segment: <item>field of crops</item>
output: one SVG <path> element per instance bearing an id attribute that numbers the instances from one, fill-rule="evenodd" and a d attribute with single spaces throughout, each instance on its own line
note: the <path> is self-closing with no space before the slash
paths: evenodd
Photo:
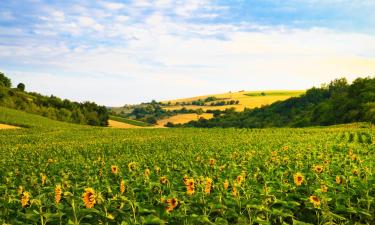
<path id="1" fill-rule="evenodd" d="M 111 129 L 67 124 L 0 107 L 0 122 L 25 127 L 21 129 L 0 130 L 0 224 L 215 224 L 374 224 L 375 162 L 374 128 L 364 124 L 323 128 L 286 129 Z"/>
<path id="2" fill-rule="evenodd" d="M 202 108 L 204 111 L 209 110 L 223 110 L 234 107 L 237 111 L 241 111 L 245 108 L 253 108 L 271 104 L 277 101 L 282 101 L 287 99 L 291 97 L 296 97 L 306 92 L 304 91 L 276 91 L 248 91 L 232 92 L 220 94 L 207 95 L 168 101 L 164 101 L 164 103 L 170 102 L 172 105 L 170 106 L 164 106 L 163 109 L 169 110 L 173 110 L 180 109 L 184 107 L 188 109 L 192 109 L 196 110 Z M 178 105 L 174 105 L 177 102 L 190 102 L 209 97 L 213 97 L 211 96 L 228 101 L 232 100 L 239 101 L 239 104 L 234 105 L 214 106 L 206 106 L 188 105 L 184 106 Z M 262 93 L 266 94 L 263 97 Z"/>

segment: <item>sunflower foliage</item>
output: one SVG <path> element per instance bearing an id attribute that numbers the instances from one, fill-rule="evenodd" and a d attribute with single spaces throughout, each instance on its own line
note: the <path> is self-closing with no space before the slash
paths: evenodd
<path id="1" fill-rule="evenodd" d="M 16 123 L 27 123 L 29 128 L 0 131 L 0 180 L 0 224 L 120 224 L 214 224 L 218 225 L 233 224 L 374 224 L 374 181 L 374 164 L 375 160 L 374 129 L 370 125 L 358 124 L 320 128 L 282 129 L 200 129 L 193 128 L 177 129 L 130 129 L 122 130 L 71 125 L 21 113 Z M 0 121 L 11 120 L 14 111 L 7 111 L 7 118 L 0 115 Z M 41 127 L 49 124 L 54 124 L 47 129 Z"/>

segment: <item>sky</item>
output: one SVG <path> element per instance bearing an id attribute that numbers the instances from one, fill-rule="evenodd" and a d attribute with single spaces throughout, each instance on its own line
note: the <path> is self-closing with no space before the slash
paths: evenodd
<path id="1" fill-rule="evenodd" d="M 375 0 L 166 0 L 109 0 L 103 1 L 81 0 L 0 0 L 0 70 L 12 79 L 14 85 L 24 82 L 27 90 L 77 101 L 94 101 L 100 105 L 112 106 L 178 98 L 240 90 L 299 90 L 321 85 L 339 77 L 345 77 L 350 81 L 358 77 L 375 76 Z"/>

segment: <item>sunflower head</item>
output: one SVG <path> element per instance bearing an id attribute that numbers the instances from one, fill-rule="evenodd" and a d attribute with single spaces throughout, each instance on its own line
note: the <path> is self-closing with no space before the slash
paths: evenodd
<path id="1" fill-rule="evenodd" d="M 22 193 L 21 204 L 24 209 L 30 202 L 30 193 L 25 191 L 25 192 Z"/>
<path id="2" fill-rule="evenodd" d="M 315 165 L 314 167 L 314 171 L 317 173 L 319 173 L 323 172 L 323 166 L 319 165 Z"/>
<path id="3" fill-rule="evenodd" d="M 304 178 L 302 174 L 301 173 L 298 173 L 294 174 L 294 182 L 297 186 L 301 186 L 301 185 L 304 180 Z"/>
<path id="4" fill-rule="evenodd" d="M 120 192 L 122 195 L 125 191 L 125 181 L 122 179 L 120 183 Z"/>
<path id="5" fill-rule="evenodd" d="M 187 175 L 184 175 L 183 180 L 183 181 L 186 186 L 187 183 L 188 178 L 189 179 Z"/>
<path id="6" fill-rule="evenodd" d="M 216 162 L 216 160 L 211 158 L 209 161 L 210 166 L 214 166 Z"/>
<path id="7" fill-rule="evenodd" d="M 118 166 L 114 165 L 112 165 L 111 168 L 111 172 L 114 174 L 118 174 L 119 170 Z"/>
<path id="8" fill-rule="evenodd" d="M 233 185 L 232 188 L 232 193 L 233 197 L 238 197 L 239 195 L 239 194 L 235 185 Z"/>
<path id="9" fill-rule="evenodd" d="M 128 167 L 129 171 L 133 171 L 136 170 L 137 166 L 135 162 L 130 162 L 128 165 Z"/>
<path id="10" fill-rule="evenodd" d="M 187 193 L 188 195 L 192 195 L 196 192 L 195 191 L 194 179 L 188 179 L 186 183 Z"/>
<path id="11" fill-rule="evenodd" d="M 151 173 L 150 169 L 146 168 L 144 172 L 145 177 L 148 178 L 149 177 Z"/>
<path id="12" fill-rule="evenodd" d="M 313 195 L 314 196 L 310 196 L 309 199 L 312 204 L 313 202 L 314 207 L 316 207 L 320 206 L 321 202 L 320 204 L 320 201 L 318 197 Z"/>
<path id="13" fill-rule="evenodd" d="M 323 192 L 327 192 L 328 191 L 328 187 L 324 184 L 322 184 L 321 187 L 321 191 Z"/>
<path id="14" fill-rule="evenodd" d="M 44 186 L 46 182 L 47 176 L 45 174 L 41 173 L 40 175 L 41 175 L 42 186 Z"/>
<path id="15" fill-rule="evenodd" d="M 229 181 L 226 179 L 224 182 L 224 188 L 226 191 L 229 187 Z"/>
<path id="16" fill-rule="evenodd" d="M 56 204 L 60 204 L 59 203 L 61 199 L 62 190 L 61 185 L 57 185 L 55 188 L 55 200 Z"/>
<path id="17" fill-rule="evenodd" d="M 211 193 L 212 185 L 212 179 L 210 178 L 206 178 L 205 192 L 206 194 L 210 194 Z"/>
<path id="18" fill-rule="evenodd" d="M 172 198 L 170 199 L 169 199 L 166 201 L 168 205 L 167 204 L 166 210 L 169 214 L 174 209 L 177 207 L 178 203 L 178 202 L 177 198 Z"/>
<path id="19" fill-rule="evenodd" d="M 335 179 L 336 179 L 336 182 L 337 184 L 341 184 L 342 181 L 340 176 L 337 175 Z"/>
<path id="20" fill-rule="evenodd" d="M 83 196 L 83 200 L 86 207 L 87 208 L 93 208 L 96 203 L 96 197 L 94 189 L 90 188 L 86 188 L 84 193 Z"/>
<path id="21" fill-rule="evenodd" d="M 237 179 L 237 183 L 240 185 L 243 181 L 243 176 L 242 175 L 238 175 L 236 181 Z"/>
<path id="22" fill-rule="evenodd" d="M 160 177 L 160 180 L 159 180 L 161 184 L 165 185 L 166 184 L 168 183 L 168 179 L 164 176 Z"/>

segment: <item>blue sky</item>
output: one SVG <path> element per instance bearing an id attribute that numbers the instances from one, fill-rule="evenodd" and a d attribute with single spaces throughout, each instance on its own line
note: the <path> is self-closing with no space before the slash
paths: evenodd
<path id="1" fill-rule="evenodd" d="M 0 70 L 6 73 L 15 83 L 24 82 L 28 90 L 80 101 L 88 100 L 107 105 L 117 105 L 190 96 L 239 90 L 286 89 L 303 89 L 344 76 L 351 80 L 359 76 L 375 76 L 375 1 L 371 0 L 179 0 L 161 0 L 93 1 L 1 0 L 0 5 Z"/>

